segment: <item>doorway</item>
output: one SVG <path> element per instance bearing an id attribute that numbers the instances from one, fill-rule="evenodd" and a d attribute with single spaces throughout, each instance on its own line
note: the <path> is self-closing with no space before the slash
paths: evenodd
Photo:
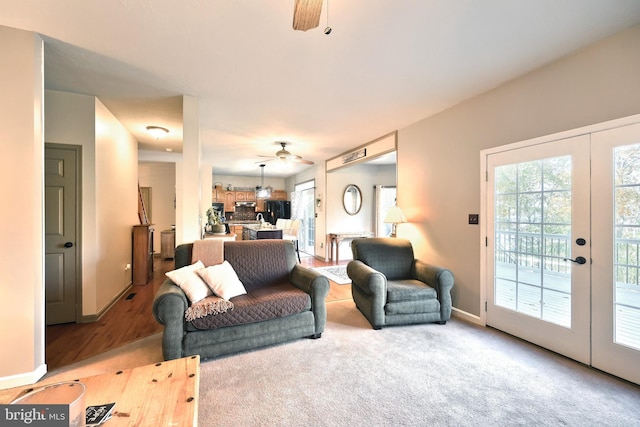
<path id="1" fill-rule="evenodd" d="M 584 363 L 640 384 L 640 241 L 640 171 L 640 124 L 492 152 L 486 156 L 486 279 L 486 324 Z"/>
<path id="2" fill-rule="evenodd" d="M 375 227 L 374 232 L 376 237 L 390 237 L 392 230 L 392 224 L 383 222 L 389 209 L 396 204 L 397 193 L 396 186 L 387 186 L 375 185 Z"/>
<path id="3" fill-rule="evenodd" d="M 311 180 L 295 185 L 295 196 L 294 217 L 301 220 L 298 238 L 299 251 L 314 256 L 315 252 L 315 180 Z"/>

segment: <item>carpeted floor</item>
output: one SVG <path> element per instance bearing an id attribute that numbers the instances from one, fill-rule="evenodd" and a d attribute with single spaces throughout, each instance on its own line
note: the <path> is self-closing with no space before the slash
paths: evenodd
<path id="1" fill-rule="evenodd" d="M 369 426 L 477 426 L 481 425 L 504 426 L 520 425 L 551 426 L 640 426 L 640 387 L 617 379 L 492 329 L 479 327 L 454 319 L 444 325 L 430 324 L 384 328 L 374 332 L 350 299 L 327 303 L 328 321 L 326 330 L 319 340 L 302 339 L 276 346 L 214 360 L 202 361 L 199 403 L 199 426 L 308 426 L 336 426 L 340 425 Z M 161 360 L 160 335 L 154 336 L 51 374 L 61 380 L 152 363 Z"/>
<path id="2" fill-rule="evenodd" d="M 346 265 L 336 265 L 338 266 L 317 267 L 312 269 L 324 275 L 324 276 L 338 284 L 350 284 L 351 281 L 346 272 Z"/>
<path id="3" fill-rule="evenodd" d="M 202 363 L 199 425 L 283 425 L 432 426 L 528 425 L 543 426 L 621 426 L 640 425 L 640 388 L 629 384 L 497 331 L 453 319 L 445 325 L 432 324 L 385 328 L 374 332 L 350 300 L 328 303 L 328 326 L 320 340 L 303 339 L 283 345 Z"/>

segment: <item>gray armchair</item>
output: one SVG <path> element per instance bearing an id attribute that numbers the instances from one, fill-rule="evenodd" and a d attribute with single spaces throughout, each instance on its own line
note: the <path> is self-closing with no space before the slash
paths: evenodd
<path id="1" fill-rule="evenodd" d="M 453 274 L 450 270 L 430 265 L 414 258 L 413 248 L 409 240 L 396 238 L 364 238 L 352 240 L 353 260 L 347 264 L 347 273 L 352 281 L 352 292 L 354 303 L 376 330 L 384 326 L 434 322 L 445 324 L 450 318 L 452 305 L 450 292 L 454 284 Z"/>

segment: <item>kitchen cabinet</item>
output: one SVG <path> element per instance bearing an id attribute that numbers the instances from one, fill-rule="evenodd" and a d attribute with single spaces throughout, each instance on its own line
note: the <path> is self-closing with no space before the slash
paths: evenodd
<path id="1" fill-rule="evenodd" d="M 221 186 L 216 186 L 218 187 L 213 187 L 212 192 L 212 202 L 225 202 L 226 195 L 226 191 L 223 190 Z"/>
<path id="2" fill-rule="evenodd" d="M 254 191 L 236 191 L 235 194 L 235 200 L 239 202 L 250 201 L 254 201 L 256 200 Z"/>
<path id="3" fill-rule="evenodd" d="M 236 192 L 231 191 L 227 191 L 225 192 L 224 201 L 224 206 L 225 212 L 235 212 Z"/>
<path id="4" fill-rule="evenodd" d="M 243 226 L 241 225 L 235 225 L 231 226 L 230 224 L 230 231 L 232 234 L 236 234 L 236 240 L 243 240 Z"/>
<path id="5" fill-rule="evenodd" d="M 133 285 L 143 285 L 149 282 L 153 275 L 153 226 L 149 224 L 137 225 L 133 226 L 133 232 L 132 236 L 133 242 L 132 247 L 133 251 L 132 258 L 132 279 Z"/>
<path id="6" fill-rule="evenodd" d="M 256 202 L 255 212 L 264 212 L 265 210 L 265 199 L 258 199 Z"/>
<path id="7" fill-rule="evenodd" d="M 287 199 L 287 192 L 283 190 L 272 190 L 270 200 L 286 201 Z"/>

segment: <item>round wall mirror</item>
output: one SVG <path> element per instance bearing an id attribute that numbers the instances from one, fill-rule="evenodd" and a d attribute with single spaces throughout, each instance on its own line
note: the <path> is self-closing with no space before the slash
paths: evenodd
<path id="1" fill-rule="evenodd" d="M 346 212 L 350 215 L 354 215 L 358 213 L 361 208 L 362 204 L 362 195 L 360 190 L 358 186 L 351 184 L 345 188 L 343 196 L 343 205 Z"/>

